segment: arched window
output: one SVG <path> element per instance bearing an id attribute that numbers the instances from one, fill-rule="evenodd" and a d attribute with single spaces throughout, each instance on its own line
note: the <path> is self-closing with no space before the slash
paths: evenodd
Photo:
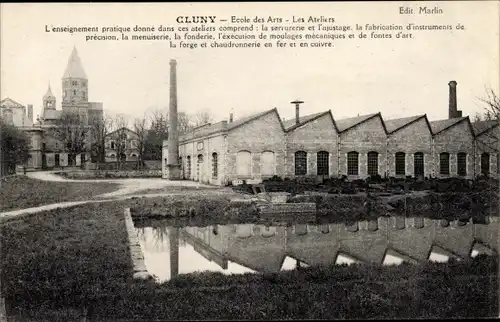
<path id="1" fill-rule="evenodd" d="M 466 176 L 467 172 L 467 154 L 462 152 L 457 154 L 457 175 L 460 176 Z"/>
<path id="2" fill-rule="evenodd" d="M 218 176 L 218 157 L 217 153 L 214 152 L 212 155 L 212 176 L 213 178 L 217 178 Z"/>
<path id="3" fill-rule="evenodd" d="M 414 176 L 424 176 L 424 154 L 421 152 L 416 152 L 414 155 Z"/>
<path id="4" fill-rule="evenodd" d="M 200 181 L 202 179 L 200 175 L 200 171 L 203 166 L 204 158 L 203 154 L 199 154 L 197 157 L 196 172 L 197 180 Z"/>
<path id="5" fill-rule="evenodd" d="M 263 151 L 261 155 L 261 175 L 267 176 L 271 176 L 275 174 L 275 157 L 274 152 L 270 151 Z"/>
<path id="6" fill-rule="evenodd" d="M 303 151 L 298 151 L 296 152 L 295 153 L 295 175 L 306 175 L 307 173 L 307 153 Z"/>
<path id="7" fill-rule="evenodd" d="M 395 155 L 395 174 L 398 175 L 405 175 L 405 166 L 406 168 L 405 159 L 405 153 L 403 152 L 397 152 Z"/>
<path id="8" fill-rule="evenodd" d="M 137 157 L 137 155 L 135 154 L 130 155 L 133 157 Z"/>
<path id="9" fill-rule="evenodd" d="M 187 156 L 186 174 L 186 175 L 188 179 L 191 178 L 191 156 Z"/>
<path id="10" fill-rule="evenodd" d="M 252 172 L 251 171 L 251 153 L 248 151 L 238 151 L 236 157 L 236 171 L 238 176 L 250 176 Z"/>
<path id="11" fill-rule="evenodd" d="M 352 151 L 347 154 L 347 174 L 350 175 L 358 175 L 359 173 L 359 153 L 355 151 Z"/>
<path id="12" fill-rule="evenodd" d="M 443 175 L 449 175 L 450 173 L 450 157 L 449 153 L 445 152 L 441 152 L 443 153 L 440 153 L 440 174 Z"/>
<path id="13" fill-rule="evenodd" d="M 377 175 L 378 173 L 378 152 L 372 151 L 373 152 L 368 152 L 367 159 L 367 171 L 368 175 Z"/>
<path id="14" fill-rule="evenodd" d="M 480 165 L 481 163 L 481 174 L 484 175 L 488 176 L 490 172 L 490 154 L 485 152 L 481 154 Z"/>
<path id="15" fill-rule="evenodd" d="M 117 156 L 115 154 L 111 154 L 110 156 L 111 158 L 115 158 Z"/>
<path id="16" fill-rule="evenodd" d="M 329 174 L 329 152 L 325 151 L 321 151 L 317 153 L 317 175 L 324 176 L 328 176 Z"/>

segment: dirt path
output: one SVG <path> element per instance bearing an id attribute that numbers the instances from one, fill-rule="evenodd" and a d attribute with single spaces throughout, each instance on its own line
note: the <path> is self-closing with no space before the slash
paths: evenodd
<path id="1" fill-rule="evenodd" d="M 20 216 L 61 208 L 67 208 L 85 204 L 128 200 L 134 198 L 149 198 L 171 196 L 183 196 L 187 194 L 224 194 L 228 193 L 227 189 L 206 185 L 191 181 L 171 181 L 158 178 L 136 179 L 91 179 L 79 180 L 67 179 L 57 175 L 49 171 L 33 172 L 26 173 L 28 177 L 39 180 L 59 182 L 107 182 L 120 184 L 120 188 L 116 191 L 96 196 L 90 200 L 80 201 L 70 201 L 44 205 L 23 209 L 15 210 L 4 212 L 0 212 L 0 222 L 4 222 Z M 196 190 L 184 192 L 168 192 L 168 187 L 188 187 L 197 188 Z M 156 193 L 143 193 L 148 190 L 160 190 L 165 188 L 166 192 Z"/>
<path id="2" fill-rule="evenodd" d="M 120 188 L 116 191 L 98 196 L 102 198 L 107 198 L 125 195 L 129 195 L 139 191 L 158 189 L 173 187 L 188 187 L 208 189 L 217 189 L 217 187 L 201 184 L 197 182 L 181 180 L 183 181 L 172 181 L 159 178 L 115 179 L 81 179 L 83 180 L 68 179 L 55 174 L 53 171 L 42 171 L 38 172 L 28 172 L 27 176 L 31 178 L 45 181 L 66 182 L 102 182 L 115 183 L 120 185 Z"/>

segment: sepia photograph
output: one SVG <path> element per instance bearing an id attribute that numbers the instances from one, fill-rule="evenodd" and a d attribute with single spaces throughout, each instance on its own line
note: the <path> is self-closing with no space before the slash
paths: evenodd
<path id="1" fill-rule="evenodd" d="M 399 319 L 500 318 L 499 227 L 500 6 L 500 1 L 333 1 L 329 2 L 0 3 L 0 322 L 83 321 L 87 322 L 211 320 Z"/>

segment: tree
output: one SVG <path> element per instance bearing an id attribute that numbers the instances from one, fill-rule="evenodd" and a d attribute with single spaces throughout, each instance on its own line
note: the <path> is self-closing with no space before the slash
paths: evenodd
<path id="1" fill-rule="evenodd" d="M 1 118 L 0 120 L 0 176 L 4 176 L 15 172 L 16 164 L 25 164 L 29 157 L 28 148 L 29 150 L 30 141 L 26 134 L 13 126 L 5 123 Z"/>
<path id="2" fill-rule="evenodd" d="M 144 158 L 150 160 L 161 160 L 162 154 L 162 148 L 163 140 L 168 139 L 167 123 L 168 125 L 168 114 L 162 112 L 158 110 L 155 110 L 150 117 L 150 126 L 149 130 L 146 135 L 144 145 Z"/>
<path id="3" fill-rule="evenodd" d="M 194 126 L 200 126 L 205 124 L 210 123 L 214 121 L 214 118 L 212 114 L 207 110 L 202 110 L 195 113 L 193 118 Z"/>
<path id="4" fill-rule="evenodd" d="M 144 149 L 146 138 L 148 132 L 146 124 L 146 117 L 139 117 L 141 118 L 136 118 L 134 121 L 134 131 L 136 132 L 137 136 L 137 148 L 139 153 L 138 156 L 138 167 L 139 169 L 143 167 L 144 161 Z"/>
<path id="5" fill-rule="evenodd" d="M 92 155 L 93 161 L 96 161 L 99 165 L 99 162 L 105 162 L 105 138 L 110 132 L 113 126 L 113 119 L 109 116 L 105 115 L 102 119 L 97 120 L 93 123 L 93 127 L 91 133 L 92 151 Z"/>
<path id="6" fill-rule="evenodd" d="M 85 116 L 74 111 L 66 110 L 62 112 L 60 119 L 57 120 L 55 124 L 50 130 L 52 136 L 61 143 L 65 151 L 68 152 L 68 160 L 70 164 L 75 164 L 76 155 L 90 151 L 90 138 L 91 128 L 88 124 Z"/>
<path id="7" fill-rule="evenodd" d="M 500 158 L 498 146 L 499 142 L 498 134 L 500 130 L 499 118 L 500 114 L 500 98 L 493 89 L 487 89 L 485 97 L 479 99 L 485 106 L 482 114 L 476 114 L 474 118 L 474 126 L 478 127 L 481 123 L 482 134 L 477 137 L 477 141 L 479 149 L 485 151 L 491 151 L 497 155 L 497 165 L 499 164 Z M 496 124 L 496 129 L 492 129 Z"/>
<path id="8" fill-rule="evenodd" d="M 111 133 L 111 138 L 114 144 L 110 147 L 115 151 L 117 163 L 117 169 L 121 169 L 122 165 L 126 158 L 125 152 L 127 147 L 127 133 L 128 129 L 127 128 L 128 122 L 124 115 L 117 115 L 114 121 L 115 131 Z"/>

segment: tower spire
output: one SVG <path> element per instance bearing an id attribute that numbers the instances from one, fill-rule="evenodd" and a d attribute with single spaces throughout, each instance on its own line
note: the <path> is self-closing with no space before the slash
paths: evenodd
<path id="1" fill-rule="evenodd" d="M 70 78 L 87 79 L 87 77 L 82 65 L 76 46 L 74 46 L 67 65 L 66 69 L 64 73 L 63 78 Z"/>

